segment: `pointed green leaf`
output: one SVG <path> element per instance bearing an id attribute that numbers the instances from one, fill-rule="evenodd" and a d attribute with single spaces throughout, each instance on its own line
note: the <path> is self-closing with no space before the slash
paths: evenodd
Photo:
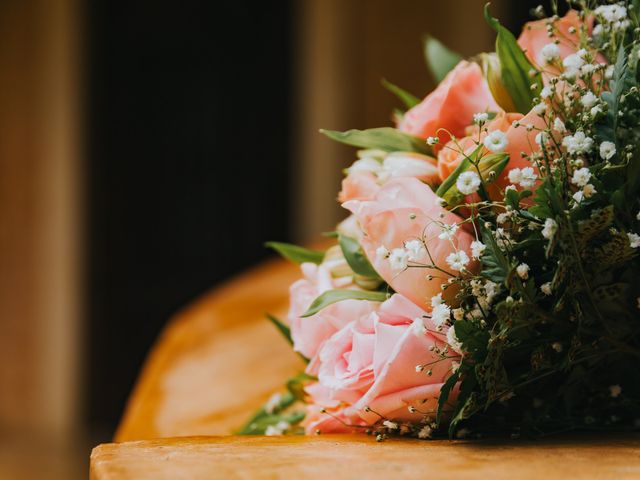
<path id="1" fill-rule="evenodd" d="M 458 370 L 449 377 L 442 386 L 438 400 L 438 404 L 436 418 L 436 423 L 439 424 L 441 423 L 443 409 L 450 395 L 451 391 L 459 379 L 460 374 Z"/>
<path id="2" fill-rule="evenodd" d="M 339 239 L 339 243 L 345 259 L 351 268 L 356 274 L 375 279 L 380 279 L 379 275 L 373 267 L 364 253 L 360 245 L 356 239 L 340 234 Z"/>
<path id="3" fill-rule="evenodd" d="M 291 345 L 293 345 L 293 341 L 292 341 L 290 328 L 280 320 L 276 317 L 272 315 L 267 313 L 266 316 L 268 319 Z"/>
<path id="4" fill-rule="evenodd" d="M 541 75 L 529 61 L 524 53 L 517 43 L 516 39 L 512 33 L 500 24 L 498 20 L 492 17 L 489 11 L 490 3 L 486 3 L 484 12 L 486 21 L 497 32 L 496 45 L 496 51 L 500 64 L 501 79 L 518 112 L 525 114 L 531 110 L 534 98 L 538 95 L 543 86 Z M 536 86 L 532 90 L 532 85 Z"/>
<path id="5" fill-rule="evenodd" d="M 423 46 L 423 51 L 427 65 L 437 83 L 441 82 L 450 71 L 463 59 L 461 55 L 452 51 L 439 41 L 433 37 L 428 35 L 424 37 Z"/>
<path id="6" fill-rule="evenodd" d="M 384 79 L 383 78 L 382 84 L 385 88 L 398 97 L 404 104 L 407 108 L 411 108 L 420 103 L 420 99 L 412 94 Z"/>
<path id="7" fill-rule="evenodd" d="M 315 251 L 291 244 L 279 242 L 266 242 L 266 246 L 275 250 L 282 256 L 291 261 L 298 264 L 307 262 L 319 264 L 323 261 L 324 256 L 324 252 Z"/>
<path id="8" fill-rule="evenodd" d="M 308 317 L 314 315 L 329 305 L 345 300 L 351 299 L 378 302 L 383 302 L 390 296 L 385 292 L 354 290 L 348 290 L 330 290 L 323 293 L 313 301 L 307 311 L 301 317 Z"/>
<path id="9" fill-rule="evenodd" d="M 399 151 L 423 153 L 423 154 L 432 155 L 432 151 L 425 141 L 419 138 L 404 133 L 394 128 L 388 127 L 383 127 L 364 130 L 350 130 L 343 132 L 322 129 L 319 131 L 333 140 L 349 145 L 361 148 L 378 149 L 390 152 Z"/>

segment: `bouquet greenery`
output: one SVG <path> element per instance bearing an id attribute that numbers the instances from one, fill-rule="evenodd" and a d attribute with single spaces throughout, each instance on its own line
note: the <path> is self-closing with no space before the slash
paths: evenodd
<path id="1" fill-rule="evenodd" d="M 330 138 L 359 148 L 357 160 L 348 170 L 339 199 L 352 215 L 338 226 L 335 246 L 323 253 L 279 243 L 270 244 L 288 258 L 301 264 L 305 277 L 291 287 L 292 300 L 287 324 L 271 318 L 308 363 L 305 373 L 291 380 L 286 394 L 276 394 L 248 423 L 243 433 L 268 433 L 367 431 L 382 439 L 393 433 L 420 437 L 477 435 L 506 432 L 512 435 L 542 435 L 571 430 L 628 430 L 640 428 L 640 284 L 640 97 L 640 1 L 602 2 L 580 0 L 569 3 L 562 17 L 556 4 L 548 16 L 540 7 L 533 12 L 540 18 L 527 24 L 518 39 L 485 10 L 485 20 L 497 34 L 495 51 L 464 60 L 430 37 L 425 45 L 429 66 L 441 84 L 422 101 L 391 83 L 386 85 L 408 108 L 395 113 L 396 127 L 340 132 L 324 131 Z"/>

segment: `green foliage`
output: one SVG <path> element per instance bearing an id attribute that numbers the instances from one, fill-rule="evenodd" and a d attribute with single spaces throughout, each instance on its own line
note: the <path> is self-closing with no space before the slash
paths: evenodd
<path id="1" fill-rule="evenodd" d="M 266 246 L 275 250 L 286 259 L 298 264 L 307 262 L 319 264 L 324 260 L 324 252 L 315 251 L 291 244 L 279 242 L 266 242 Z"/>
<path id="2" fill-rule="evenodd" d="M 389 152 L 401 151 L 410 152 L 415 152 L 429 155 L 433 153 L 431 149 L 424 140 L 404 133 L 394 128 L 388 127 L 382 127 L 365 130 L 350 130 L 343 132 L 328 130 L 321 130 L 319 131 L 331 139 L 345 144 L 361 148 L 372 149 L 378 149 Z"/>
<path id="3" fill-rule="evenodd" d="M 486 247 L 485 251 L 481 258 L 482 268 L 482 275 L 488 279 L 499 284 L 506 284 L 507 280 L 512 268 L 511 264 L 498 245 L 493 233 L 483 225 L 481 226 L 482 240 Z"/>
<path id="4" fill-rule="evenodd" d="M 482 359 L 486 354 L 488 341 L 489 337 L 488 332 L 476 323 L 466 320 L 460 320 L 455 322 L 455 330 L 456 336 L 462 345 L 465 353 L 476 359 Z"/>
<path id="5" fill-rule="evenodd" d="M 293 341 L 291 336 L 291 332 L 289 327 L 276 317 L 272 315 L 267 313 L 266 315 L 268 320 L 271 322 L 287 341 L 291 345 L 293 345 Z"/>
<path id="6" fill-rule="evenodd" d="M 341 301 L 350 299 L 377 302 L 384 302 L 389 296 L 389 294 L 385 292 L 373 291 L 351 290 L 345 289 L 343 290 L 330 290 L 323 293 L 313 301 L 307 310 L 302 316 L 303 318 L 312 316 L 319 312 L 323 309 L 330 305 Z"/>
<path id="7" fill-rule="evenodd" d="M 497 32 L 496 51 L 500 64 L 500 70 L 502 82 L 518 112 L 525 114 L 531 110 L 534 99 L 543 87 L 542 78 L 527 58 L 517 43 L 516 39 L 511 32 L 501 25 L 498 20 L 492 17 L 489 11 L 489 4 L 487 3 L 484 10 L 486 22 Z M 535 89 L 531 89 L 531 85 L 536 85 Z"/>
<path id="8" fill-rule="evenodd" d="M 292 425 L 295 425 L 304 419 L 304 412 L 297 412 L 287 413 L 287 410 L 296 402 L 296 398 L 289 392 L 281 395 L 280 399 L 272 408 L 268 409 L 265 407 L 260 408 L 238 432 L 239 435 L 264 435 L 268 426 L 274 426 L 281 421 L 285 421 Z"/>
<path id="9" fill-rule="evenodd" d="M 423 41 L 423 51 L 427 65 L 436 82 L 441 82 L 450 71 L 462 60 L 462 56 L 454 52 L 448 48 L 438 40 L 431 36 L 427 35 Z"/>
<path id="10" fill-rule="evenodd" d="M 382 84 L 385 88 L 398 97 L 402 101 L 406 108 L 411 108 L 420 103 L 420 99 L 405 90 L 390 82 L 383 78 Z"/>
<path id="11" fill-rule="evenodd" d="M 370 278 L 380 280 L 380 277 L 371 264 L 364 253 L 360 245 L 356 239 L 340 234 L 339 237 L 339 244 L 346 261 L 354 272 L 359 275 Z"/>
<path id="12" fill-rule="evenodd" d="M 460 375 L 459 371 L 456 371 L 445 381 L 440 391 L 440 395 L 438 399 L 438 404 L 436 418 L 436 423 L 439 424 L 441 423 L 444 409 L 450 396 L 452 390 L 455 386 L 458 381 L 459 381 Z"/>

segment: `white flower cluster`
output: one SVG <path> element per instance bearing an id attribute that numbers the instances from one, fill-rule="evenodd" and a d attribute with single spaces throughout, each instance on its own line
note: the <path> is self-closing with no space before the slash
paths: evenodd
<path id="1" fill-rule="evenodd" d="M 534 186 L 538 176 L 532 167 L 525 167 L 521 169 L 517 168 L 511 169 L 508 174 L 509 181 L 513 184 L 517 184 L 524 188 L 530 188 Z"/>
<path id="2" fill-rule="evenodd" d="M 594 36 L 599 36 L 606 32 L 613 31 L 613 32 L 625 30 L 630 26 L 630 22 L 627 16 L 627 9 L 622 2 L 617 4 L 607 5 L 601 5 L 594 10 L 595 14 L 601 22 L 594 28 L 593 33 Z"/>
<path id="3" fill-rule="evenodd" d="M 396 272 L 400 272 L 405 270 L 409 267 L 409 262 L 421 262 L 426 254 L 426 250 L 423 242 L 417 239 L 413 239 L 404 243 L 404 247 L 395 248 L 390 251 L 383 245 L 376 250 L 376 257 L 379 259 L 387 259 L 392 270 Z"/>

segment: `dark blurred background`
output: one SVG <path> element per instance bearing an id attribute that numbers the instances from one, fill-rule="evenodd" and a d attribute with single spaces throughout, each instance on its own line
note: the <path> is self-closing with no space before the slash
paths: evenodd
<path id="1" fill-rule="evenodd" d="M 269 255 L 262 245 L 267 240 L 310 242 L 341 218 L 335 199 L 342 170 L 353 159 L 352 149 L 329 143 L 317 133 L 317 128 L 365 128 L 388 124 L 397 101 L 379 85 L 383 77 L 422 97 L 434 86 L 423 63 L 420 36 L 428 32 L 465 56 L 492 49 L 494 36 L 481 17 L 484 0 L 281 0 L 277 2 L 221 1 L 2 0 L 0 10 L 0 252 L 2 257 L 0 306 L 0 448 L 22 435 L 30 439 L 92 435 L 91 443 L 110 439 L 149 347 L 172 314 L 209 289 Z M 516 33 L 539 1 L 494 0 L 491 11 Z M 61 478 L 71 478 L 61 465 Z"/>

